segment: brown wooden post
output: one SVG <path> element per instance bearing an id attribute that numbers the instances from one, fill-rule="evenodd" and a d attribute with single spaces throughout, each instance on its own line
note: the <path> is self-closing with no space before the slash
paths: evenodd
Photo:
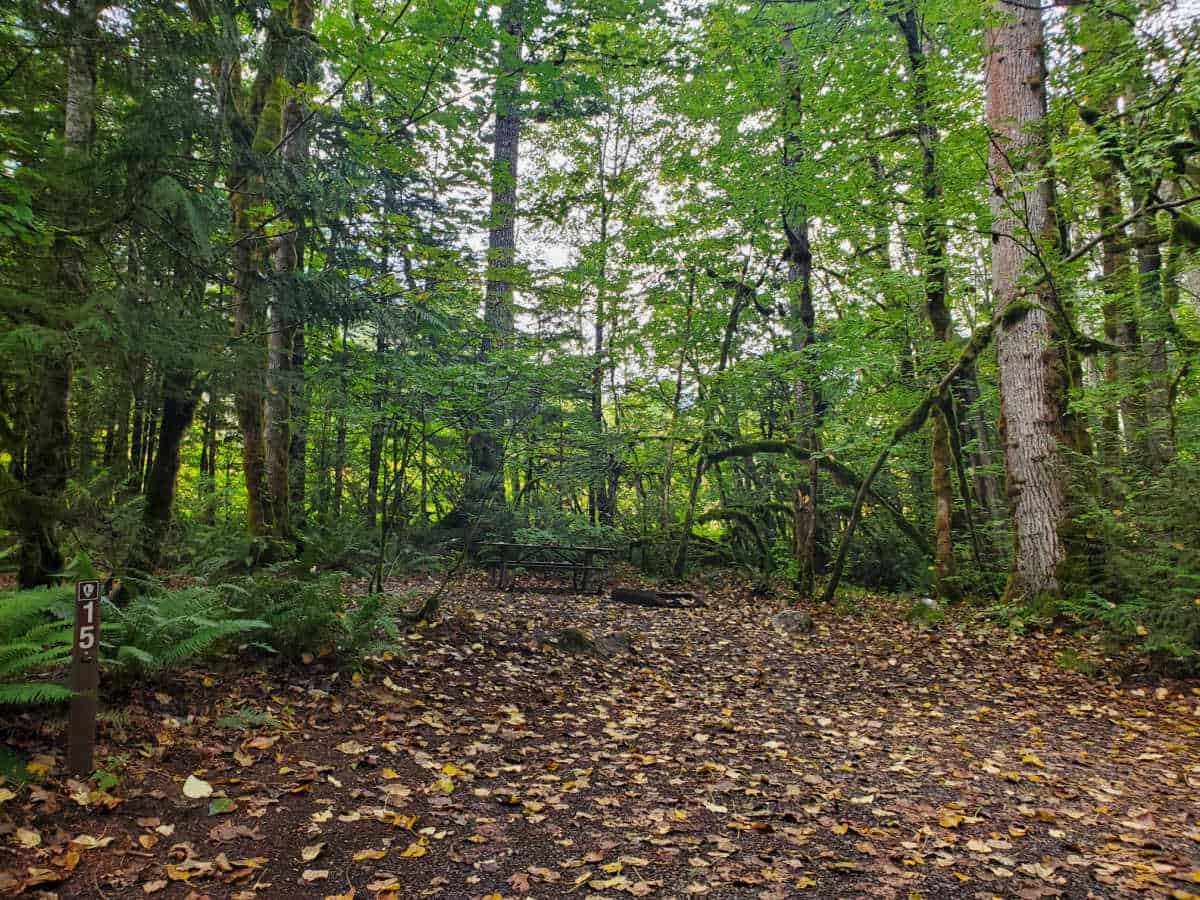
<path id="1" fill-rule="evenodd" d="M 74 634 L 70 686 L 74 694 L 70 703 L 68 734 L 68 768 L 72 774 L 87 775 L 94 771 L 94 755 L 98 701 L 101 582 L 94 580 L 76 582 L 74 616 Z"/>

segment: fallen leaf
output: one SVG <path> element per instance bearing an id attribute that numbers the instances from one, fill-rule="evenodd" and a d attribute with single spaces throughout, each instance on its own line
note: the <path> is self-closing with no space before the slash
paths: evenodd
<path id="1" fill-rule="evenodd" d="M 211 784 L 193 775 L 189 775 L 185 781 L 182 789 L 184 796 L 193 799 L 205 799 L 211 797 L 213 793 L 213 788 Z"/>

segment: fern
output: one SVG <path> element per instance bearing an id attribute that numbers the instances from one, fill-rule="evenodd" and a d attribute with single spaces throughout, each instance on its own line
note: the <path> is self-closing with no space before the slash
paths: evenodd
<path id="1" fill-rule="evenodd" d="M 0 592 L 0 642 L 14 638 L 48 616 L 59 603 L 69 602 L 71 594 L 68 589 L 56 585 L 28 590 Z"/>
<path id="2" fill-rule="evenodd" d="M 111 624 L 106 626 L 102 643 L 106 663 L 119 670 L 130 672 L 150 672 L 178 666 L 213 650 L 222 640 L 235 635 L 253 633 L 268 628 L 268 623 L 260 619 L 242 617 L 242 609 L 230 603 L 229 589 L 203 586 L 195 586 L 158 595 L 141 596 L 123 610 L 108 604 L 105 614 Z"/>
<path id="3" fill-rule="evenodd" d="M 25 591 L 0 592 L 0 705 L 53 703 L 68 699 L 72 692 L 64 686 L 41 680 L 37 677 L 64 664 L 70 658 L 72 630 L 65 617 L 69 612 L 69 592 L 61 587 L 49 587 Z"/>
<path id="4" fill-rule="evenodd" d="M 0 683 L 0 705 L 31 705 L 56 703 L 68 700 L 73 696 L 73 692 L 68 688 L 62 685 L 50 682 L 25 682 L 23 683 Z"/>

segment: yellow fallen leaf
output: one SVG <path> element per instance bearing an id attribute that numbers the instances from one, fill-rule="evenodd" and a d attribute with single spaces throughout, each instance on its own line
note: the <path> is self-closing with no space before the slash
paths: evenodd
<path id="1" fill-rule="evenodd" d="M 386 855 L 386 850 L 368 849 L 364 849 L 358 851 L 353 854 L 354 861 L 373 860 L 383 859 Z"/>
<path id="2" fill-rule="evenodd" d="M 16 794 L 7 788 L 0 787 L 0 804 L 16 797 Z"/>
<path id="3" fill-rule="evenodd" d="M 336 745 L 335 749 L 347 755 L 360 755 L 367 752 L 371 749 L 355 740 L 351 739 Z"/>
<path id="4" fill-rule="evenodd" d="M 963 816 L 957 814 L 943 813 L 939 819 L 939 825 L 945 828 L 955 828 L 959 826 L 963 820 Z"/>
<path id="5" fill-rule="evenodd" d="M 844 835 L 848 832 L 849 826 L 848 822 L 844 822 L 833 825 L 831 828 L 832 833 L 840 835 Z"/>
<path id="6" fill-rule="evenodd" d="M 1022 756 L 1022 763 L 1039 768 L 1044 768 L 1045 764 L 1034 753 L 1028 753 Z"/>
<path id="7" fill-rule="evenodd" d="M 306 883 L 312 883 L 318 881 L 326 880 L 329 876 L 329 870 L 324 870 L 306 869 L 301 876 L 302 880 Z"/>
<path id="8" fill-rule="evenodd" d="M 405 858 L 418 858 L 424 856 L 428 852 L 428 848 L 423 844 L 419 842 L 414 842 L 409 844 L 400 855 Z"/>
<path id="9" fill-rule="evenodd" d="M 305 862 L 310 862 L 316 859 L 322 851 L 325 845 L 323 842 L 317 844 L 303 847 L 301 853 L 301 859 Z"/>
<path id="10" fill-rule="evenodd" d="M 93 849 L 106 847 L 113 842 L 115 838 L 111 836 L 100 838 L 87 834 L 82 834 L 72 839 L 70 843 L 82 849 Z"/>
<path id="11" fill-rule="evenodd" d="M 447 763 L 442 766 L 441 770 L 444 775 L 455 777 L 460 777 L 465 776 L 467 772 L 453 763 Z"/>

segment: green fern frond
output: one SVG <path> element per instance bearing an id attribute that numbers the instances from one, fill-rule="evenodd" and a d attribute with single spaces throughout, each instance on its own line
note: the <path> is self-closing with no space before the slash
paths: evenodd
<path id="1" fill-rule="evenodd" d="M 62 702 L 68 700 L 73 696 L 73 692 L 65 686 L 48 682 L 29 682 L 25 683 L 0 683 L 0 705 L 33 705 Z"/>
<path id="2" fill-rule="evenodd" d="M 33 672 L 49 668 L 64 663 L 70 658 L 72 648 L 68 645 L 60 645 L 43 649 L 39 647 L 30 652 L 8 658 L 0 661 L 0 677 L 10 677 L 24 673 Z"/>
<path id="3" fill-rule="evenodd" d="M 150 670 L 157 667 L 157 660 L 152 654 L 133 646 L 125 645 L 118 648 L 116 658 L 119 664 L 125 668 Z"/>
<path id="4" fill-rule="evenodd" d="M 21 635 L 43 617 L 48 616 L 55 605 L 70 597 L 70 590 L 59 586 L 49 586 L 29 590 L 0 592 L 0 642 L 13 639 Z"/>

